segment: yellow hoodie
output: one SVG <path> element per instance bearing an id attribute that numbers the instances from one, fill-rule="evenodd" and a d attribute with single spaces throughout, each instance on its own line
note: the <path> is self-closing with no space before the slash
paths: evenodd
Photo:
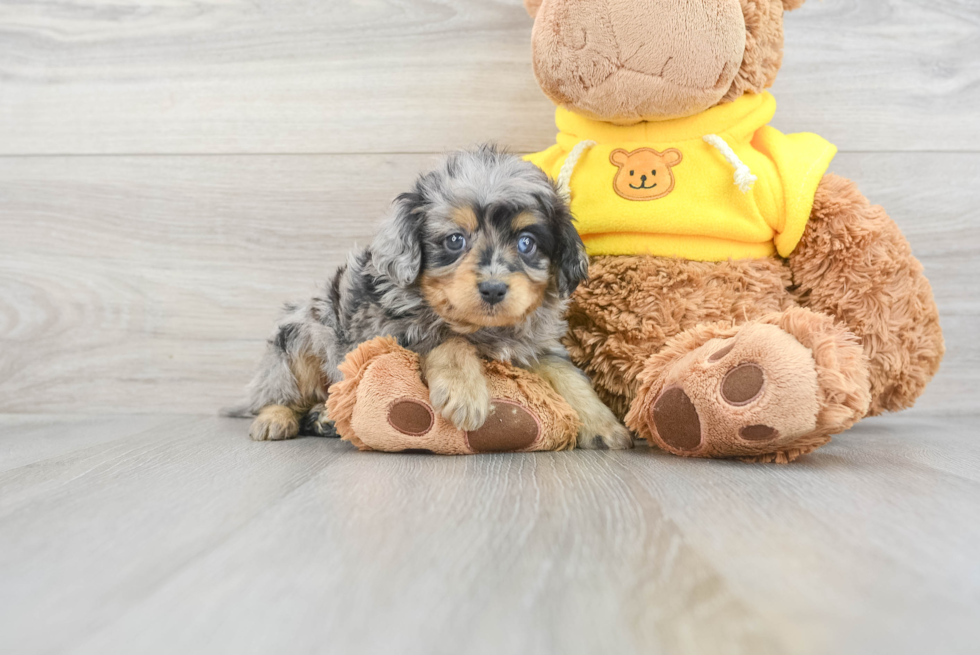
<path id="1" fill-rule="evenodd" d="M 590 255 L 619 255 L 640 254 L 705 261 L 789 256 L 798 245 L 810 216 L 816 189 L 835 155 L 836 147 L 815 134 L 784 135 L 769 125 L 777 106 L 771 93 L 747 95 L 733 103 L 721 105 L 692 117 L 623 127 L 592 120 L 558 108 L 556 121 L 560 132 L 555 146 L 526 158 L 566 187 L 579 231 Z"/>

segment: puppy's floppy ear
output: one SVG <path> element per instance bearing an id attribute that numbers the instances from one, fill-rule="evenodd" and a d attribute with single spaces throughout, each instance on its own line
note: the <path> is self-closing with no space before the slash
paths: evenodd
<path id="1" fill-rule="evenodd" d="M 371 250 L 374 263 L 377 269 L 400 286 L 409 286 L 415 282 L 421 273 L 423 256 L 422 243 L 423 214 L 424 200 L 420 194 L 415 192 L 401 194 L 394 202 L 389 216 L 383 223 L 380 231 L 373 242 Z"/>
<path id="2" fill-rule="evenodd" d="M 572 295 L 580 284 L 588 278 L 589 260 L 582 240 L 576 229 L 568 207 L 555 188 L 554 192 L 541 202 L 555 231 L 556 243 L 553 259 L 554 274 L 556 278 L 559 292 L 562 299 L 567 299 Z"/>
<path id="3" fill-rule="evenodd" d="M 559 242 L 557 275 L 559 292 L 563 299 L 567 299 L 573 294 L 580 284 L 588 278 L 589 261 L 585 247 L 569 215 L 568 219 L 564 224 Z"/>
<path id="4" fill-rule="evenodd" d="M 533 18 L 535 18 L 539 10 L 543 0 L 524 0 L 525 7 L 529 15 Z"/>

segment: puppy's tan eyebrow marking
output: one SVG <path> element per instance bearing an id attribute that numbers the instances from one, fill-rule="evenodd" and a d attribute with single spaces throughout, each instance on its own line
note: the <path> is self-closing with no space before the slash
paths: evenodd
<path id="1" fill-rule="evenodd" d="M 469 207 L 456 209 L 452 214 L 452 221 L 459 226 L 471 233 L 476 231 L 478 227 L 478 219 L 473 209 Z"/>
<path id="2" fill-rule="evenodd" d="M 533 214 L 529 212 L 523 212 L 512 219 L 511 227 L 513 231 L 517 231 L 522 230 L 537 224 L 541 221 Z"/>

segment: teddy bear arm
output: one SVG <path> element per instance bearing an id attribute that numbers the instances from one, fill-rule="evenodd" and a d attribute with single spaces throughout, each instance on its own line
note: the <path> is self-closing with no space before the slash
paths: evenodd
<path id="1" fill-rule="evenodd" d="M 900 410 L 912 406 L 938 369 L 945 350 L 936 304 L 931 287 L 903 234 L 882 207 L 872 205 L 861 193 L 853 181 L 828 174 L 819 185 L 810 219 L 801 242 L 789 259 L 796 296 L 801 306 L 836 317 L 859 337 L 869 359 L 872 401 L 870 415 Z"/>
<path id="2" fill-rule="evenodd" d="M 361 449 L 386 452 L 427 451 L 438 454 L 457 455 L 492 452 L 565 450 L 575 448 L 580 422 L 574 409 L 537 375 L 501 362 L 483 362 L 483 373 L 493 400 L 491 414 L 481 428 L 467 432 L 458 429 L 437 412 L 430 401 L 429 392 L 421 377 L 420 356 L 399 346 L 393 338 L 385 337 L 366 342 L 349 354 L 340 369 L 344 379 L 330 387 L 327 409 L 339 436 Z"/>

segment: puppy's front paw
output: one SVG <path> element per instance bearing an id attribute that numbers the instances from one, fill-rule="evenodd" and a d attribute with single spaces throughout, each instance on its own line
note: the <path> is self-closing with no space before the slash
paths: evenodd
<path id="1" fill-rule="evenodd" d="M 252 424 L 250 430 L 250 437 L 256 441 L 277 441 L 291 439 L 299 434 L 299 422 L 294 412 L 285 406 L 269 406 L 262 409 Z"/>
<path id="2" fill-rule="evenodd" d="M 481 376 L 467 379 L 450 375 L 433 377 L 429 381 L 430 401 L 435 410 L 459 429 L 465 431 L 475 431 L 482 427 L 486 421 L 491 408 L 489 391 L 486 382 Z"/>
<path id="3" fill-rule="evenodd" d="M 325 403 L 320 403 L 308 411 L 301 423 L 301 434 L 308 436 L 312 436 L 330 438 L 339 438 L 334 422 L 330 418 Z"/>
<path id="4" fill-rule="evenodd" d="M 578 435 L 577 447 L 582 449 L 603 450 L 624 450 L 634 448 L 633 436 L 616 418 L 612 411 L 602 404 L 601 409 L 593 408 L 587 412 L 579 411 L 583 425 Z"/>

